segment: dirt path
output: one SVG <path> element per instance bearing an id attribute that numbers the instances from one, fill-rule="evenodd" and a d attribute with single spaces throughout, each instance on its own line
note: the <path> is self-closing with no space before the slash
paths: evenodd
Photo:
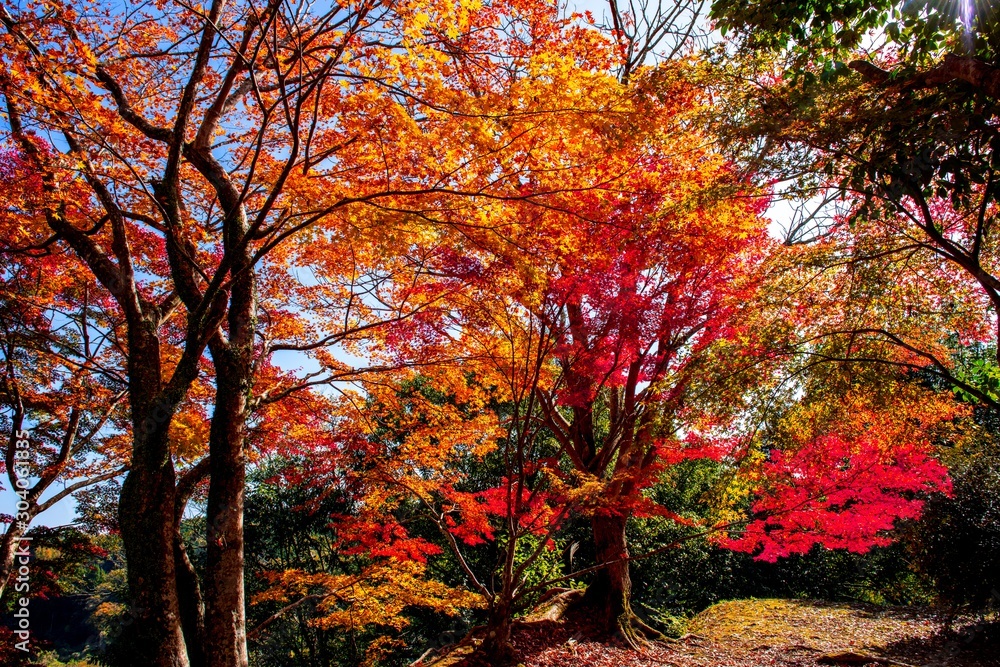
<path id="1" fill-rule="evenodd" d="M 950 634 L 942 634 L 940 622 L 926 610 L 793 600 L 743 600 L 717 604 L 691 620 L 688 637 L 675 643 L 654 645 L 641 653 L 587 637 L 585 629 L 571 621 L 537 624 L 518 630 L 514 643 L 523 667 L 761 667 L 765 666 L 796 667 L 823 665 L 881 665 L 903 667 L 1000 667 L 1000 624 L 977 624 L 971 619 L 962 619 Z M 446 662 L 456 665 L 472 665 L 465 661 Z"/>

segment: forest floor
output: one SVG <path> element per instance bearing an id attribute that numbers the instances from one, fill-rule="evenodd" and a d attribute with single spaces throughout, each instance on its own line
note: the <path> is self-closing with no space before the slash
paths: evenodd
<path id="1" fill-rule="evenodd" d="M 655 642 L 642 651 L 632 651 L 614 642 L 593 637 L 581 619 L 535 622 L 517 626 L 513 638 L 518 664 L 528 667 L 754 667 L 762 666 L 799 667 L 822 665 L 881 665 L 903 667 L 1000 667 L 1000 622 L 983 623 L 971 618 L 957 618 L 949 632 L 943 631 L 941 619 L 925 609 L 884 607 L 816 601 L 765 599 L 724 602 L 707 609 L 690 621 L 685 638 L 669 643 Z M 469 658 L 467 646 L 432 664 L 438 667 L 468 667 L 485 664 Z"/>

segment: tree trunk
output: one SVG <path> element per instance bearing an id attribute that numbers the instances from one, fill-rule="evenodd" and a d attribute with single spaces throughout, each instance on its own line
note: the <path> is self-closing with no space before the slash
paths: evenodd
<path id="1" fill-rule="evenodd" d="M 19 544 L 19 539 L 23 536 L 24 532 L 16 520 L 11 522 L 0 543 L 0 596 L 1 598 L 12 573 L 15 569 L 15 560 Z"/>
<path id="2" fill-rule="evenodd" d="M 205 652 L 205 627 L 204 604 L 197 573 L 187 554 L 186 548 L 178 530 L 175 539 L 175 559 L 176 563 L 178 592 L 182 629 L 191 667 L 208 667 Z"/>
<path id="3" fill-rule="evenodd" d="M 205 458 L 179 476 L 176 488 L 175 525 L 175 558 L 178 575 L 178 592 L 180 604 L 182 627 L 191 667 L 207 667 L 207 659 L 205 653 L 206 638 L 205 633 L 205 612 L 204 601 L 198 575 L 189 557 L 180 530 L 187 503 L 197 486 L 208 474 L 210 460 Z"/>
<path id="4" fill-rule="evenodd" d="M 206 652 L 209 666 L 244 667 L 248 664 L 245 621 L 244 596 L 243 511 L 244 501 L 245 465 L 243 450 L 245 396 L 238 390 L 225 386 L 224 373 L 218 372 L 219 385 L 211 428 L 210 463 L 211 472 L 207 510 L 207 557 L 205 595 Z"/>
<path id="5" fill-rule="evenodd" d="M 587 590 L 585 604 L 593 610 L 599 628 L 621 639 L 630 647 L 637 648 L 647 639 L 659 638 L 660 634 L 641 621 L 633 612 L 630 605 L 631 591 L 626 534 L 627 516 L 613 515 L 609 516 L 595 516 L 592 521 L 593 538 L 595 543 L 597 564 L 608 563 L 598 571 L 594 580 Z"/>
<path id="6" fill-rule="evenodd" d="M 159 342 L 152 326 L 146 327 L 144 323 L 129 327 L 129 389 L 133 428 L 133 453 L 130 469 L 123 483 L 119 504 L 119 527 L 128 565 L 127 572 L 132 616 L 114 650 L 124 664 L 157 667 L 190 667 L 181 626 L 175 562 L 175 475 L 168 440 L 168 429 L 176 405 L 160 395 L 161 381 Z"/>
<path id="7" fill-rule="evenodd" d="M 486 657 L 491 665 L 503 666 L 513 663 L 514 653 L 511 643 L 512 620 L 510 605 L 502 603 L 497 603 L 491 608 L 483 641 L 479 649 L 480 653 Z"/>
<path id="8" fill-rule="evenodd" d="M 173 469 L 168 456 L 165 465 L 154 468 L 136 464 L 137 455 L 122 487 L 119 509 L 120 531 L 128 565 L 127 569 L 132 618 L 117 644 L 114 652 L 123 665 L 148 665 L 152 667 L 190 667 L 181 625 L 174 552 L 173 498 L 174 486 Z"/>
<path id="9" fill-rule="evenodd" d="M 207 556 L 205 597 L 206 655 L 210 666 L 247 667 L 248 663 L 245 616 L 243 520 L 245 481 L 245 463 L 244 448 L 254 365 L 255 301 L 254 274 L 249 265 L 249 257 L 244 255 L 234 269 L 239 276 L 232 289 L 229 313 L 229 344 L 217 336 L 209 344 L 216 371 L 217 390 L 209 442 L 210 474 L 207 511 Z"/>
<path id="10" fill-rule="evenodd" d="M 610 631 L 616 631 L 620 619 L 631 612 L 630 607 L 631 583 L 627 558 L 628 554 L 625 531 L 626 517 L 618 516 L 595 516 L 592 521 L 592 527 L 596 553 L 596 564 L 609 563 L 598 571 L 587 592 L 588 601 L 597 611 L 599 624 Z"/>

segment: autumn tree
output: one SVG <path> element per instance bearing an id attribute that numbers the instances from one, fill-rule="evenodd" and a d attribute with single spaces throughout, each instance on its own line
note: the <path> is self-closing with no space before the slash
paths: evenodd
<path id="1" fill-rule="evenodd" d="M 630 143 L 639 116 L 657 105 L 605 75 L 565 71 L 546 84 L 550 104 L 567 99 L 567 91 L 585 84 L 592 106 L 608 109 L 606 115 L 575 115 L 568 127 L 557 117 L 543 118 L 552 141 L 529 157 L 537 176 L 522 207 L 508 202 L 446 209 L 433 214 L 443 241 L 420 256 L 431 281 L 425 290 L 440 294 L 440 302 L 398 327 L 382 330 L 391 343 L 381 351 L 387 365 L 416 365 L 419 374 L 439 379 L 428 386 L 450 397 L 438 406 L 418 392 L 404 392 L 386 376 L 373 377 L 339 438 L 356 430 L 356 444 L 339 444 L 326 456 L 313 451 L 314 467 L 340 484 L 346 475 L 366 491 L 360 495 L 367 519 L 383 526 L 377 531 L 360 524 L 359 535 L 382 535 L 370 549 L 423 559 L 425 543 L 412 540 L 392 516 L 400 502 L 417 501 L 432 516 L 467 577 L 468 586 L 485 599 L 499 652 L 510 632 L 510 617 L 527 592 L 522 578 L 529 561 L 514 562 L 519 538 L 541 531 L 543 547 L 568 509 L 567 494 L 593 501 L 603 488 L 604 469 L 565 476 L 551 460 L 541 462 L 534 458 L 540 432 L 547 439 L 566 384 L 557 359 L 574 357 L 564 319 L 566 304 L 577 288 L 597 300 L 604 317 L 613 318 L 629 299 L 585 292 L 589 288 L 615 293 L 615 278 L 645 282 L 639 275 L 648 271 L 653 285 L 637 300 L 664 309 L 672 300 L 684 301 L 685 286 L 664 287 L 678 274 L 697 283 L 705 277 L 679 262 L 677 267 L 655 266 L 671 248 L 682 258 L 698 242 L 701 254 L 690 262 L 711 262 L 719 239 L 681 231 L 685 225 L 709 222 L 709 215 L 690 214 L 685 188 L 699 186 L 666 177 L 672 165 L 660 155 L 645 156 Z M 626 374 L 619 368 L 596 370 L 590 364 L 615 364 L 617 337 L 617 324 L 631 336 L 644 327 L 642 310 L 595 333 L 595 355 L 578 362 L 579 372 L 611 373 L 615 384 Z M 492 450 L 504 460 L 500 487 L 467 489 L 456 455 L 480 458 Z M 495 585 L 463 563 L 464 548 L 501 535 L 506 541 Z M 501 435 L 481 424 L 484 400 L 508 406 Z M 622 495 L 608 498 L 601 507 L 630 512 L 643 483 L 637 482 Z M 732 252 L 752 262 L 759 246 L 733 239 Z M 753 213 L 744 220 L 733 218 L 734 234 L 753 236 Z M 537 481 L 537 475 L 562 475 L 558 494 Z M 676 307 L 697 321 L 698 294 Z M 526 117 L 511 121 L 512 134 L 543 121 Z M 337 467 L 352 451 L 363 458 L 364 465 Z M 637 370 L 631 389 L 646 378 Z M 699 194 L 704 194 L 713 178 L 708 176 Z M 549 176 L 551 163 L 563 166 Z"/>
<path id="2" fill-rule="evenodd" d="M 548 344 L 542 332 L 523 329 L 538 322 L 512 315 L 521 309 L 515 301 L 507 300 L 507 319 L 496 306 L 505 296 L 470 293 L 466 297 L 482 306 L 490 299 L 494 328 L 468 328 L 460 346 L 462 356 L 432 369 L 423 366 L 419 375 L 404 372 L 391 382 L 386 375 L 367 387 L 363 409 L 345 412 L 364 443 L 342 449 L 336 478 L 357 492 L 360 512 L 347 525 L 362 545 L 367 543 L 363 535 L 380 535 L 379 544 L 368 543 L 365 552 L 419 560 L 445 552 L 468 591 L 454 599 L 485 609 L 486 621 L 480 652 L 499 665 L 512 657 L 510 642 L 515 616 L 536 600 L 549 582 L 528 581 L 574 506 L 573 493 L 551 476 L 558 451 L 539 419 L 534 393 L 548 369 Z M 436 540 L 415 536 L 399 517 L 408 513 L 421 517 L 434 528 Z"/>
<path id="3" fill-rule="evenodd" d="M 565 225 L 570 238 L 563 241 L 570 254 L 555 253 L 541 288 L 543 302 L 551 304 L 552 314 L 544 313 L 545 325 L 559 331 L 560 342 L 555 352 L 559 373 L 552 385 L 537 393 L 545 421 L 583 482 L 596 484 L 592 518 L 597 563 L 607 565 L 597 572 L 587 594 L 600 613 L 603 625 L 634 641 L 644 629 L 629 609 L 630 586 L 625 528 L 630 514 L 645 511 L 641 490 L 654 479 L 662 464 L 692 456 L 718 455 L 700 436 L 711 436 L 725 416 L 698 404 L 698 395 L 710 390 L 711 381 L 701 374 L 710 350 L 738 336 L 738 308 L 751 297 L 755 267 L 765 243 L 756 212 L 737 199 L 715 200 L 704 190 L 719 183 L 720 171 L 713 172 L 712 157 L 692 150 L 674 152 L 656 145 L 656 157 L 629 180 L 621 198 L 590 202 L 585 214 L 602 222 Z M 665 119 L 659 124 L 666 144 L 686 138 Z M 683 157 L 679 164 L 664 157 L 671 154 Z"/>
<path id="4" fill-rule="evenodd" d="M 535 377 L 524 419 L 534 429 L 540 423 L 558 444 L 562 465 L 549 468 L 592 523 L 597 564 L 586 599 L 595 606 L 600 625 L 636 644 L 656 633 L 636 619 L 629 608 L 630 586 L 626 527 L 629 516 L 671 513 L 642 494 L 666 467 L 689 458 L 714 458 L 730 469 L 753 468 L 755 443 L 749 397 L 762 383 L 781 385 L 784 374 L 798 375 L 786 340 L 824 308 L 805 301 L 807 294 L 782 291 L 793 283 L 779 252 L 764 260 L 771 246 L 760 215 L 766 198 L 746 185 L 711 149 L 678 148 L 675 143 L 699 135 L 683 122 L 697 113 L 697 92 L 679 68 L 662 67 L 633 85 L 656 85 L 670 104 L 660 107 L 649 135 L 629 124 L 630 115 L 623 110 L 614 128 L 633 142 L 619 154 L 613 141 L 600 145 L 606 185 L 567 199 L 559 194 L 544 197 L 546 211 L 518 209 L 526 229 L 512 228 L 501 241 L 464 231 L 463 252 L 442 266 L 445 275 L 461 275 L 469 302 L 456 301 L 456 322 L 462 328 L 446 337 L 468 352 L 471 368 L 489 359 L 498 378 Z M 816 545 L 863 550 L 882 542 L 895 521 L 920 510 L 910 494 L 948 488 L 943 468 L 934 461 L 924 430 L 955 417 L 944 398 L 940 410 L 926 414 L 927 423 L 896 421 L 889 404 L 866 408 L 869 422 L 890 418 L 885 428 L 862 435 L 830 418 L 796 435 L 783 454 L 776 448 L 761 472 L 756 509 L 732 513 L 707 530 L 748 523 L 743 541 L 729 543 L 769 559 Z M 813 398 L 827 410 L 860 411 L 851 394 L 821 393 Z M 900 405 L 919 414 L 927 405 L 896 392 Z M 857 517 L 877 517 L 851 535 L 843 529 Z M 769 551 L 751 536 L 774 533 Z M 812 523 L 805 536 L 788 527 L 799 521 Z M 533 326 L 539 333 L 535 347 L 523 343 Z M 892 474 L 895 484 L 880 490 L 879 478 Z M 863 313 L 871 300 L 858 300 L 857 309 Z"/>
<path id="5" fill-rule="evenodd" d="M 267 440 L 261 451 L 267 453 L 256 475 L 270 477 L 257 491 L 272 488 L 279 498 L 296 497 L 301 501 L 285 509 L 293 520 L 323 527 L 317 545 L 293 534 L 256 535 L 258 542 L 280 545 L 280 558 L 257 562 L 252 604 L 260 621 L 247 633 L 251 643 L 264 649 L 281 640 L 280 629 L 297 619 L 306 631 L 327 637 L 345 636 L 378 637 L 367 645 L 366 661 L 406 647 L 398 636 L 407 631 L 413 612 L 436 614 L 438 618 L 457 615 L 460 610 L 483 605 L 477 593 L 431 576 L 430 558 L 441 553 L 439 545 L 425 534 L 410 534 L 424 509 L 417 501 L 465 498 L 464 510 L 478 505 L 472 496 L 448 485 L 461 477 L 450 465 L 458 448 L 473 453 L 492 435 L 491 419 L 461 399 L 445 401 L 423 395 L 429 384 L 410 369 L 396 368 L 356 375 L 351 384 L 364 382 L 365 394 L 349 390 L 342 382 L 340 400 L 312 390 L 296 391 L 293 400 L 274 403 L 259 413 L 253 435 Z M 481 522 L 454 529 L 459 540 L 475 538 L 484 527 Z M 445 511 L 453 528 L 468 521 L 463 511 Z M 296 418 L 290 427 L 284 409 Z M 466 398 L 475 394 L 467 390 L 461 393 Z M 258 516 L 256 522 L 274 520 Z"/>
<path id="6" fill-rule="evenodd" d="M 126 437 L 121 428 L 125 390 L 119 380 L 121 358 L 108 331 L 107 308 L 95 286 L 49 279 L 45 276 L 57 258 L 22 257 L 5 263 L 0 289 L 0 359 L 5 367 L 0 392 L 8 435 L 2 449 L 8 490 L 17 496 L 16 509 L 3 519 L 7 526 L 0 543 L 0 594 L 12 574 L 16 549 L 35 518 L 68 497 L 123 475 L 126 469 Z"/>
<path id="7" fill-rule="evenodd" d="M 963 423 L 969 409 L 946 392 L 936 391 L 914 375 L 892 374 L 863 364 L 851 366 L 815 364 L 786 389 L 798 395 L 782 409 L 772 409 L 749 454 L 744 457 L 725 490 L 735 500 L 743 495 L 750 507 L 734 506 L 738 514 L 749 508 L 749 519 L 720 541 L 729 548 L 753 553 L 757 559 L 772 562 L 792 554 L 807 554 L 815 545 L 859 553 L 892 543 L 898 522 L 918 518 L 928 497 L 950 494 L 951 483 L 937 447 L 941 443 L 953 446 L 965 437 Z"/>
<path id="8" fill-rule="evenodd" d="M 461 367 L 514 402 L 518 430 L 530 439 L 540 430 L 556 443 L 558 454 L 542 470 L 557 481 L 557 503 L 571 502 L 592 520 L 598 563 L 587 597 L 597 610 L 600 625 L 636 644 L 644 631 L 630 609 L 626 522 L 634 513 L 662 511 L 645 501 L 641 491 L 655 479 L 662 466 L 689 457 L 720 456 L 735 440 L 718 438 L 738 402 L 713 383 L 710 366 L 722 377 L 727 344 L 736 370 L 735 348 L 753 356 L 753 345 L 741 347 L 738 312 L 748 303 L 768 243 L 754 200 L 734 196 L 742 187 L 687 123 L 698 103 L 698 92 L 684 76 L 692 70 L 675 64 L 634 76 L 628 86 L 609 77 L 589 83 L 592 93 L 613 99 L 613 114 L 576 123 L 575 133 L 590 140 L 558 143 L 551 153 L 536 153 L 536 159 L 547 157 L 560 169 L 542 169 L 526 188 L 530 203 L 495 206 L 479 214 L 508 220 L 501 237 L 489 227 L 462 225 L 450 244 L 434 258 L 438 273 L 468 286 L 448 299 L 454 305 L 448 319 L 413 338 L 413 352 L 457 349 L 456 357 L 469 360 Z M 519 484 L 513 476 L 507 499 L 519 504 Z M 566 195 L 553 185 L 579 183 Z M 515 567 L 512 592 L 520 593 Z M 458 211 L 447 220 L 462 220 Z M 404 345 L 395 353 L 411 353 Z"/>

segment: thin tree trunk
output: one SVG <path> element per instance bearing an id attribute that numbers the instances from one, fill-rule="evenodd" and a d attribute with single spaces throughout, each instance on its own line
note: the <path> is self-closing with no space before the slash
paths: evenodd
<path id="1" fill-rule="evenodd" d="M 14 567 L 19 538 L 23 536 L 24 531 L 19 526 L 18 521 L 12 521 L 0 542 L 0 596 L 1 598 L 8 582 L 15 568 Z"/>
<path id="2" fill-rule="evenodd" d="M 207 659 L 205 653 L 206 638 L 205 633 L 205 612 L 204 601 L 198 575 L 190 559 L 180 531 L 182 520 L 188 501 L 199 483 L 208 476 L 210 459 L 205 458 L 178 477 L 176 491 L 175 522 L 176 526 L 175 541 L 175 557 L 178 576 L 178 592 L 180 603 L 182 627 L 190 661 L 192 667 L 207 667 Z"/>
<path id="3" fill-rule="evenodd" d="M 205 652 L 206 639 L 205 634 L 205 614 L 203 598 L 197 574 L 178 531 L 175 544 L 175 557 L 177 572 L 177 582 L 182 629 L 191 667 L 208 667 Z"/>

